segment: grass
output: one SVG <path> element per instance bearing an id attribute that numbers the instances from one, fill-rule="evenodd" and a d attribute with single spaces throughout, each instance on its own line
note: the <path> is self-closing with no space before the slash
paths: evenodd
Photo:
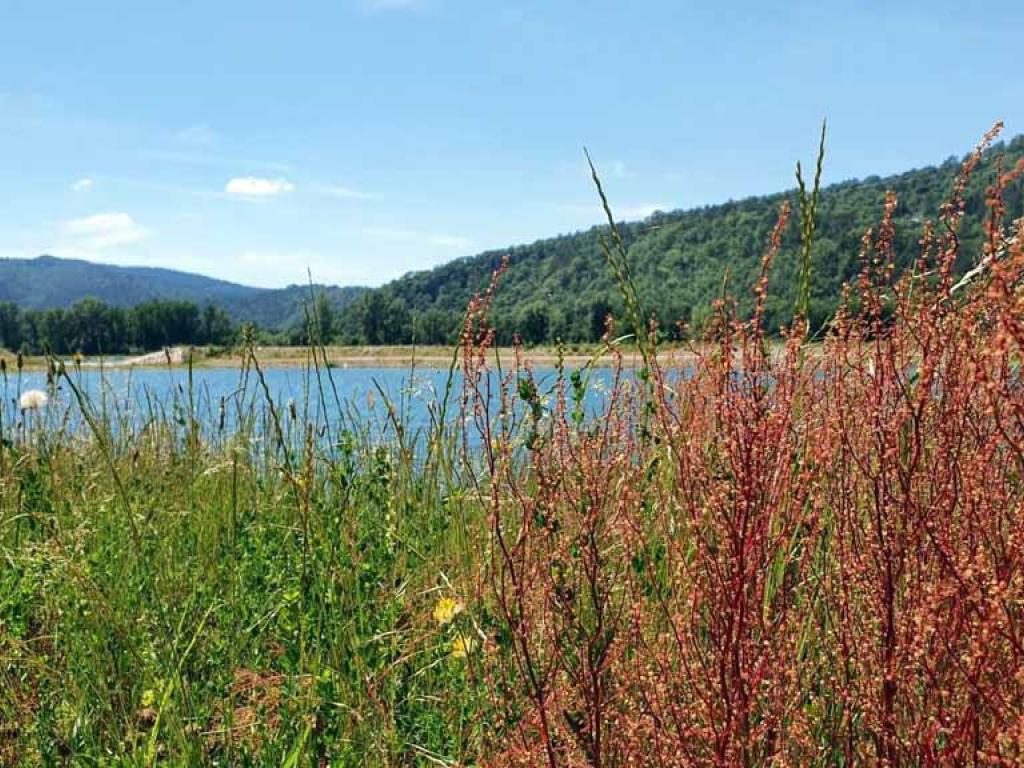
<path id="1" fill-rule="evenodd" d="M 21 414 L 0 406 L 0 765 L 699 766 L 1018 765 L 1024 758 L 1024 392 L 1018 375 L 1024 352 L 1024 251 L 1019 224 L 1000 220 L 1002 191 L 1024 173 L 1024 164 L 993 179 L 984 270 L 962 289 L 955 279 L 960 182 L 935 227 L 926 224 L 917 266 L 905 276 L 895 274 L 891 198 L 877 228 L 865 234 L 862 272 L 825 337 L 811 347 L 800 311 L 778 345 L 769 342 L 759 320 L 788 205 L 767 244 L 754 317 L 737 318 L 726 295 L 704 338 L 673 360 L 658 354 L 655 329 L 642 343 L 643 365 L 630 367 L 638 348 L 612 332 L 597 354 L 612 360 L 612 383 L 597 419 L 583 411 L 591 381 L 587 364 L 563 365 L 555 388 L 545 391 L 519 350 L 495 351 L 488 312 L 502 273 L 468 308 L 460 348 L 450 351 L 451 385 L 430 407 L 430 428 L 412 436 L 396 406 L 386 442 L 366 424 L 353 430 L 322 421 L 317 403 L 335 401 L 331 351 L 311 347 L 307 402 L 281 403 L 269 397 L 261 351 L 249 349 L 239 362 L 239 391 L 221 405 L 195 398 L 190 383 L 144 420 L 81 393 L 77 371 L 57 371 L 73 403 Z M 607 259 L 629 293 L 629 256 L 612 234 Z M 630 292 L 634 330 L 643 337 L 641 298 Z"/>
<path id="2" fill-rule="evenodd" d="M 4 762 L 20 764 L 90 763 L 114 754 L 126 764 L 245 762 L 282 765 L 293 755 L 324 757 L 335 764 L 402 764 L 433 753 L 457 760 L 478 750 L 486 723 L 472 717 L 479 686 L 472 658 L 453 658 L 451 646 L 468 615 L 442 629 L 432 617 L 440 597 L 459 597 L 475 574 L 472 553 L 481 512 L 452 489 L 448 436 L 440 429 L 428 463 L 415 468 L 394 448 L 374 445 L 367 434 L 335 434 L 327 454 L 298 421 L 264 401 L 257 387 L 248 400 L 236 402 L 239 427 L 229 435 L 216 433 L 216 414 L 192 414 L 181 422 L 165 418 L 135 430 L 109 416 L 74 434 L 60 431 L 63 415 L 51 413 L 15 435 L 0 454 L 0 596 L 0 749 Z M 282 443 L 269 440 L 273 413 L 284 420 Z"/>

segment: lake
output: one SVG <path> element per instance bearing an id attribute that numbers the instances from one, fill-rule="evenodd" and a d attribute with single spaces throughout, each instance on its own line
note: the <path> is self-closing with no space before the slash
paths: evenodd
<path id="1" fill-rule="evenodd" d="M 447 388 L 449 392 L 446 418 L 452 424 L 459 416 L 463 379 L 460 369 L 453 373 L 450 384 L 448 370 L 384 368 L 336 368 L 315 373 L 303 367 L 265 369 L 266 392 L 253 371 L 245 372 L 235 368 L 125 368 L 83 369 L 69 373 L 73 381 L 86 398 L 94 412 L 113 425 L 141 427 L 160 421 L 188 424 L 191 413 L 206 433 L 230 433 L 242 420 L 266 417 L 267 391 L 281 415 L 298 423 L 312 423 L 329 435 L 344 429 L 368 433 L 377 438 L 394 437 L 396 420 L 403 425 L 405 435 L 421 434 L 439 419 Z M 20 376 L 9 373 L 0 383 L 3 394 L 0 418 L 8 430 L 22 418 L 17 406 L 20 393 L 30 389 L 47 389 L 46 372 L 26 372 Z M 31 419 L 44 420 L 50 429 L 81 427 L 81 412 L 70 384 L 61 378 L 44 413 Z M 611 368 L 590 370 L 585 402 L 586 410 L 592 414 L 600 410 L 615 375 Z M 554 368 L 540 368 L 533 371 L 541 398 L 550 401 L 558 379 Z"/>

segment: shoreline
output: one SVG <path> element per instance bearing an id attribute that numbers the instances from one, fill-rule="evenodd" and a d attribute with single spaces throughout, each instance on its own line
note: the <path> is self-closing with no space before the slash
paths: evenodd
<path id="1" fill-rule="evenodd" d="M 370 368 L 413 368 L 446 369 L 454 363 L 459 367 L 458 348 L 431 346 L 418 347 L 404 346 L 336 346 L 326 348 L 329 366 L 335 370 Z M 82 369 L 180 369 L 189 367 L 189 347 L 174 347 L 139 355 L 83 358 L 80 363 Z M 260 366 L 266 368 L 296 368 L 311 365 L 313 357 L 311 348 L 267 346 L 254 349 Z M 241 368 L 243 357 L 239 350 L 214 350 L 199 347 L 192 349 L 191 364 L 194 369 L 236 369 Z M 561 357 L 567 367 L 578 368 L 588 364 L 598 367 L 613 367 L 617 357 L 609 352 L 598 356 L 576 347 Z M 536 367 L 555 367 L 560 359 L 556 349 L 549 347 L 519 350 L 522 360 Z M 41 356 L 28 356 L 23 359 L 23 372 L 36 373 L 47 370 L 49 359 Z M 8 377 L 17 375 L 16 354 L 0 349 L 0 359 L 6 363 L 6 373 Z M 625 367 L 637 367 L 641 360 L 638 350 L 623 350 L 622 359 Z M 659 356 L 667 361 L 690 354 L 684 347 L 665 348 Z M 516 353 L 512 347 L 498 347 L 495 351 L 504 365 L 513 360 Z M 60 358 L 69 369 L 76 365 L 72 357 Z M 493 359 L 495 350 L 489 355 Z"/>

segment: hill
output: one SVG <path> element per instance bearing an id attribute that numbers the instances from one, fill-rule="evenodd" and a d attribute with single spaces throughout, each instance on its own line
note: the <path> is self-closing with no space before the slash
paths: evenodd
<path id="1" fill-rule="evenodd" d="M 494 303 L 494 320 L 505 343 L 517 331 L 526 342 L 587 341 L 600 337 L 607 312 L 622 316 L 621 302 L 600 249 L 599 238 L 606 226 L 464 258 L 427 271 L 410 273 L 351 304 L 336 324 L 346 341 L 363 343 L 438 342 L 451 340 L 469 299 L 484 287 L 506 253 L 511 267 L 503 278 Z M 639 291 L 649 310 L 671 331 L 678 320 L 699 327 L 706 319 L 728 273 L 730 290 L 739 299 L 741 311 L 750 308 L 750 298 L 767 240 L 783 200 L 793 198 L 793 190 L 690 210 L 655 214 L 643 221 L 621 224 Z M 941 204 L 948 196 L 962 160 L 951 157 L 943 163 L 883 178 L 873 177 L 831 185 L 823 190 L 816 243 L 813 250 L 812 323 L 820 323 L 836 309 L 842 284 L 857 275 L 861 238 L 866 228 L 878 222 L 887 190 L 896 191 L 900 203 L 896 211 L 898 265 L 904 268 L 916 256 L 922 221 L 937 218 Z M 999 155 L 1007 168 L 1024 156 L 1024 135 L 990 149 L 966 192 L 967 217 L 961 235 L 965 268 L 981 243 L 986 184 L 991 183 Z M 796 292 L 798 229 L 795 214 L 785 234 L 783 248 L 770 274 L 770 299 L 765 322 L 773 329 L 790 319 Z M 1018 182 L 1006 194 L 1008 221 L 1024 215 L 1024 194 Z"/>
<path id="2" fill-rule="evenodd" d="M 116 266 L 44 255 L 33 259 L 0 259 L 0 303 L 11 302 L 23 309 L 50 309 L 67 307 L 86 297 L 94 297 L 113 307 L 130 307 L 152 300 L 190 301 L 200 306 L 212 304 L 224 309 L 234 322 L 252 322 L 264 328 L 277 329 L 293 326 L 302 320 L 302 303 L 309 297 L 309 286 L 295 285 L 280 289 L 256 288 L 185 272 L 159 268 Z M 317 292 L 324 291 L 334 306 L 341 308 L 359 296 L 365 289 L 316 286 Z"/>
<path id="3" fill-rule="evenodd" d="M 493 271 L 507 254 L 511 263 L 494 301 L 493 315 L 502 344 L 517 334 L 527 343 L 586 342 L 601 337 L 608 314 L 623 317 L 620 295 L 609 273 L 599 242 L 608 227 L 595 228 L 463 258 L 428 270 L 408 274 L 378 289 L 316 286 L 334 310 L 324 324 L 334 341 L 353 344 L 449 343 L 455 339 L 467 302 L 486 286 Z M 784 200 L 794 197 L 791 190 L 692 210 L 655 213 L 643 221 L 620 223 L 645 311 L 655 314 L 668 334 L 677 333 L 679 321 L 700 328 L 726 284 L 743 311 L 748 311 L 766 242 Z M 43 256 L 32 260 L 0 259 L 0 303 L 13 302 L 24 310 L 67 307 L 89 295 L 113 307 L 131 307 L 156 299 L 218 306 L 235 322 L 252 322 L 295 344 L 302 341 L 303 304 L 309 297 L 309 286 L 262 289 L 168 269 L 114 266 Z M 936 218 L 951 189 L 962 160 L 952 157 L 940 164 L 882 178 L 876 176 L 831 185 L 823 190 L 814 249 L 811 322 L 816 327 L 836 310 L 843 283 L 857 275 L 862 234 L 879 219 L 887 190 L 896 192 L 899 202 L 895 215 L 897 262 L 902 269 L 915 259 L 922 222 Z M 997 157 L 1008 167 L 1024 157 L 1024 135 L 988 151 L 966 191 L 960 270 L 979 252 L 985 208 L 985 190 L 997 169 Z M 789 320 L 795 300 L 799 232 L 795 214 L 784 234 L 783 247 L 772 268 L 765 321 L 772 330 Z M 1005 194 L 1008 221 L 1024 215 L 1024 191 L 1018 181 Z"/>

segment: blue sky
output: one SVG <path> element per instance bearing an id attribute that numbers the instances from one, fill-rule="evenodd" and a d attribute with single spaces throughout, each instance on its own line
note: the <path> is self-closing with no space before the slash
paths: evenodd
<path id="1" fill-rule="evenodd" d="M 112 263 L 168 266 L 266 287 L 304 281 L 307 266 L 319 282 L 372 285 L 461 256 L 586 227 L 601 220 L 580 149 L 589 146 L 622 218 L 640 217 L 655 209 L 690 207 L 790 187 L 794 161 L 811 158 L 821 116 L 831 122 L 826 181 L 898 171 L 964 153 L 996 118 L 1007 121 L 1007 137 L 1024 131 L 1024 86 L 1018 57 L 1024 33 L 1024 2 L 989 2 L 982 11 L 962 2 L 743 3 L 396 0 L 145 2 L 7 1 L 0 10 L 0 256 L 29 257 L 45 252 Z"/>

